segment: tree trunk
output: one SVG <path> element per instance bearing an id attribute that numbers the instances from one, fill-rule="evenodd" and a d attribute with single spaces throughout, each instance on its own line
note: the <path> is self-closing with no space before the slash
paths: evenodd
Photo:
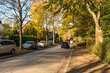
<path id="1" fill-rule="evenodd" d="M 45 30 L 46 38 L 46 42 L 48 45 L 48 29 L 47 24 L 48 24 L 46 19 L 46 26 Z"/>
<path id="2" fill-rule="evenodd" d="M 22 49 L 22 11 L 21 4 L 20 0 L 18 0 L 18 9 L 19 15 L 19 19 L 20 31 L 20 49 Z"/>
<path id="3" fill-rule="evenodd" d="M 61 39 L 59 35 L 59 44 L 61 41 Z"/>
<path id="4" fill-rule="evenodd" d="M 99 25 L 99 20 L 95 19 L 94 18 L 95 22 L 95 35 L 96 39 L 95 37 L 96 40 L 96 44 L 104 42 L 103 41 L 103 34 L 101 29 Z"/>
<path id="5" fill-rule="evenodd" d="M 103 41 L 103 33 L 99 24 L 100 24 L 99 20 L 100 22 L 100 9 L 97 13 L 96 15 L 92 10 L 91 10 L 89 5 L 88 4 L 87 2 L 86 4 L 87 8 L 89 12 L 92 16 L 94 20 L 95 24 L 95 38 L 96 44 L 104 42 Z"/>
<path id="6" fill-rule="evenodd" d="M 48 44 L 48 36 L 46 32 L 46 41 Z"/>
<path id="7" fill-rule="evenodd" d="M 22 49 L 22 23 L 20 23 L 20 49 Z"/>
<path id="8" fill-rule="evenodd" d="M 37 38 L 37 45 L 38 43 L 38 31 L 36 32 L 37 36 L 36 34 Z"/>
<path id="9" fill-rule="evenodd" d="M 53 45 L 55 45 L 55 32 L 53 28 Z"/>

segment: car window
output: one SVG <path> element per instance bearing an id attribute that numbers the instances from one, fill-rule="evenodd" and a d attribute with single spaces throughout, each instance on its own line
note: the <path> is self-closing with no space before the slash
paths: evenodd
<path id="1" fill-rule="evenodd" d="M 26 44 L 33 44 L 33 42 L 28 42 L 30 41 L 26 42 Z"/>
<path id="2" fill-rule="evenodd" d="M 7 45 L 6 41 L 2 41 L 1 44 L 2 45 Z"/>
<path id="3" fill-rule="evenodd" d="M 1 42 L 0 41 L 0 46 L 2 46 Z"/>
<path id="4" fill-rule="evenodd" d="M 2 44 L 5 45 L 11 45 L 15 43 L 11 41 L 10 41 L 3 41 Z"/>
<path id="5" fill-rule="evenodd" d="M 65 44 L 69 44 L 66 42 L 62 43 Z"/>
<path id="6" fill-rule="evenodd" d="M 40 43 L 45 43 L 45 41 L 40 41 Z"/>
<path id="7" fill-rule="evenodd" d="M 6 41 L 8 46 L 9 45 L 16 44 L 14 42 L 10 41 Z"/>

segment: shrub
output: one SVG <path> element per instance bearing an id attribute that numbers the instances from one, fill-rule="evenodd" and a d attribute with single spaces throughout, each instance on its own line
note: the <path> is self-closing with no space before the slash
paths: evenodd
<path id="1" fill-rule="evenodd" d="M 86 46 L 86 42 L 80 42 L 82 43 L 78 43 L 77 46 L 81 46 L 82 47 Z"/>
<path id="2" fill-rule="evenodd" d="M 23 35 L 22 38 L 22 43 L 25 43 L 27 41 L 35 41 L 36 43 L 37 39 L 36 36 Z M 12 40 L 14 40 L 15 41 L 17 46 L 19 46 L 19 40 L 20 42 L 19 35 L 10 35 L 9 39 Z"/>
<path id="3" fill-rule="evenodd" d="M 91 46 L 89 49 L 89 50 L 93 52 L 97 55 L 103 60 L 109 63 L 110 63 L 110 39 L 106 41 L 105 41 L 102 43 L 100 43 L 96 45 Z"/>

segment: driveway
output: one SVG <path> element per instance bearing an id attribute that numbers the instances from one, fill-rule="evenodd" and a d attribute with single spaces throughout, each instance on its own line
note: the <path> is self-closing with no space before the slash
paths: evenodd
<path id="1" fill-rule="evenodd" d="M 6 59 L 0 60 L 0 73 L 58 73 L 62 66 L 65 60 L 65 57 L 68 57 L 70 52 L 71 52 L 71 49 L 61 49 L 60 46 L 55 46 L 57 47 L 50 48 L 43 50 L 33 52 L 17 56 L 8 58 Z"/>

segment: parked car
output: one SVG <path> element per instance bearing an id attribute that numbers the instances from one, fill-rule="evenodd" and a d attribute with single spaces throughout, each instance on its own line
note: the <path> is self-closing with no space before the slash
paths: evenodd
<path id="1" fill-rule="evenodd" d="M 71 48 L 75 47 L 74 46 L 73 41 L 71 39 L 69 46 Z"/>
<path id="2" fill-rule="evenodd" d="M 52 45 L 53 41 L 49 40 L 48 43 L 48 45 Z"/>
<path id="3" fill-rule="evenodd" d="M 67 42 L 63 42 L 61 45 L 61 48 L 69 48 L 69 44 Z"/>
<path id="4" fill-rule="evenodd" d="M 38 44 L 39 47 L 47 47 L 47 42 L 45 41 L 40 41 Z"/>
<path id="5" fill-rule="evenodd" d="M 77 41 L 73 42 L 76 44 L 79 42 Z"/>
<path id="6" fill-rule="evenodd" d="M 16 45 L 14 41 L 12 40 L 5 39 L 1 39 L 0 42 L 0 54 L 8 53 L 15 54 L 16 52 Z"/>
<path id="7" fill-rule="evenodd" d="M 37 49 L 37 43 L 36 45 L 34 41 L 28 41 L 26 42 L 21 46 L 25 49 Z"/>

